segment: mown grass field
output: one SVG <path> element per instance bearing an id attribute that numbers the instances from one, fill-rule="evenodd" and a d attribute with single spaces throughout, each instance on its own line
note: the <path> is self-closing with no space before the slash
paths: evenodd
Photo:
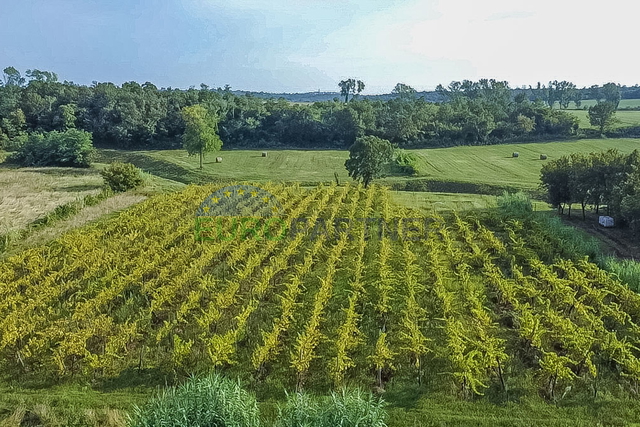
<path id="1" fill-rule="evenodd" d="M 393 201 L 398 204 L 417 209 L 424 213 L 438 213 L 452 211 L 465 211 L 491 209 L 496 207 L 496 197 L 492 195 L 477 194 L 469 193 L 450 193 L 434 192 L 412 191 L 391 191 L 390 193 Z M 550 209 L 547 203 L 539 201 L 533 201 L 533 207 L 535 211 L 546 211 Z"/>
<path id="2" fill-rule="evenodd" d="M 632 108 L 636 107 L 640 107 L 640 99 L 622 99 L 619 104 L 619 108 L 625 108 L 629 107 Z M 598 102 L 592 99 L 590 100 L 582 100 L 580 108 L 589 107 L 594 105 Z M 575 110 L 576 107 L 574 102 L 569 102 L 569 110 Z M 559 104 L 556 102 L 553 108 L 559 108 Z"/>
<path id="3" fill-rule="evenodd" d="M 336 172 L 342 182 L 350 179 L 344 167 L 344 162 L 348 157 L 348 151 L 338 150 L 307 151 L 295 150 L 270 150 L 267 157 L 261 157 L 260 150 L 229 150 L 218 153 L 223 159 L 223 163 L 215 163 L 215 155 L 210 155 L 205 161 L 203 170 L 199 171 L 197 158 L 188 156 L 184 150 L 137 151 L 133 152 L 102 150 L 103 158 L 131 161 L 144 170 L 162 177 L 179 181 L 193 182 L 219 180 L 243 180 L 259 182 L 270 181 L 327 182 L 333 181 Z M 525 189 L 537 188 L 539 181 L 539 173 L 544 161 L 539 160 L 540 154 L 546 154 L 550 160 L 575 152 L 592 152 L 615 148 L 626 153 L 640 148 L 640 139 L 586 139 L 573 141 L 480 146 L 465 146 L 446 148 L 410 150 L 418 156 L 420 177 L 433 180 L 506 186 Z M 415 179 L 410 177 L 392 177 L 380 182 L 393 182 Z M 514 151 L 520 152 L 519 158 L 511 158 Z"/>
<path id="4" fill-rule="evenodd" d="M 616 112 L 615 116 L 619 121 L 612 127 L 617 128 L 640 126 L 640 111 L 622 111 L 620 110 Z M 589 123 L 588 112 L 583 110 L 567 110 L 567 112 L 572 114 L 579 118 L 580 128 L 591 129 L 597 129 Z"/>

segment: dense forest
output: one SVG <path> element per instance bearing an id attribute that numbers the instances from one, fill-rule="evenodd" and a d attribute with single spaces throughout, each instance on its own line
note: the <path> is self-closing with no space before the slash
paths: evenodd
<path id="1" fill-rule="evenodd" d="M 442 102 L 430 102 L 407 86 L 402 85 L 406 90 L 395 91 L 388 100 L 366 98 L 359 94 L 345 102 L 340 98 L 316 103 L 293 103 L 282 98 L 274 99 L 234 93 L 229 87 L 213 89 L 205 85 L 187 90 L 157 87 L 151 83 L 126 82 L 120 86 L 110 83 L 94 83 L 89 86 L 60 81 L 55 73 L 29 69 L 24 75 L 13 67 L 5 68 L 0 88 L 0 150 L 17 145 L 30 133 L 68 130 L 74 128 L 90 132 L 96 144 L 121 148 L 180 148 L 185 127 L 181 112 L 184 107 L 201 104 L 219 119 L 219 133 L 225 148 L 248 147 L 348 148 L 358 136 L 370 135 L 386 139 L 402 147 L 424 147 L 463 144 L 487 144 L 514 141 L 574 136 L 578 129 L 577 119 L 573 115 L 550 107 L 556 100 L 563 101 L 570 96 L 575 98 L 575 86 L 539 86 L 530 90 L 514 90 L 505 82 L 489 80 L 454 82 L 446 88 L 438 86 L 437 95 Z"/>

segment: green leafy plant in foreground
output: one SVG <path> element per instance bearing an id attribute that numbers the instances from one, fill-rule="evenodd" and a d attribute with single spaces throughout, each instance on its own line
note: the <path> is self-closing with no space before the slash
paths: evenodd
<path id="1" fill-rule="evenodd" d="M 303 393 L 289 395 L 286 404 L 280 407 L 278 419 L 275 425 L 279 427 L 332 427 L 336 426 L 347 427 L 386 427 L 386 414 L 384 401 L 370 394 L 357 390 L 343 390 L 339 392 L 332 392 L 330 396 L 321 398 L 315 398 Z"/>
<path id="2" fill-rule="evenodd" d="M 243 389 L 239 383 L 215 374 L 211 374 L 203 377 L 194 377 L 177 387 L 170 388 L 151 400 L 145 407 L 135 407 L 129 425 L 133 427 L 166 427 L 170 426 L 209 427 L 260 427 L 259 411 L 255 397 Z"/>

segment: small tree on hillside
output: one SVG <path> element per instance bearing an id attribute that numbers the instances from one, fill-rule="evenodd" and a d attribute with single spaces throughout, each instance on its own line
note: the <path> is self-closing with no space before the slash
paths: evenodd
<path id="1" fill-rule="evenodd" d="M 361 180 L 364 184 L 366 188 L 372 180 L 381 176 L 383 171 L 383 166 L 391 161 L 393 156 L 394 150 L 389 141 L 373 136 L 359 137 L 354 144 L 350 147 L 350 157 L 345 162 L 345 166 L 349 173 L 349 176 L 356 180 Z"/>
<path id="2" fill-rule="evenodd" d="M 182 108 L 182 116 L 186 126 L 183 138 L 183 146 L 190 156 L 195 155 L 199 155 L 200 161 L 200 169 L 203 169 L 203 162 L 204 154 L 220 150 L 222 146 L 222 142 L 217 133 L 218 118 L 201 105 L 187 107 Z"/>
<path id="3" fill-rule="evenodd" d="M 615 115 L 616 110 L 615 105 L 609 102 L 602 102 L 588 108 L 588 112 L 590 124 L 599 128 L 601 134 L 603 134 L 605 129 L 609 128 L 617 122 Z"/>

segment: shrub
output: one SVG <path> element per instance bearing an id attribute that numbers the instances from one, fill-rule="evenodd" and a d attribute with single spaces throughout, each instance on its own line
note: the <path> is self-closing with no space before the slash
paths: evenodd
<path id="1" fill-rule="evenodd" d="M 81 167 L 90 167 L 94 153 L 91 133 L 75 129 L 71 129 L 64 132 L 53 131 L 44 134 L 36 133 L 30 135 L 26 141 L 17 148 L 17 151 L 10 156 L 9 160 L 17 163 L 23 166 L 58 166 Z"/>
<path id="2" fill-rule="evenodd" d="M 345 391 L 338 393 L 333 392 L 329 397 L 314 399 L 307 395 L 298 393 L 290 396 L 284 406 L 279 408 L 279 416 L 276 426 L 281 427 L 332 427 L 336 426 L 349 427 L 385 427 L 386 412 L 383 401 L 369 393 L 364 393 L 359 390 Z"/>
<path id="3" fill-rule="evenodd" d="M 107 186 L 114 192 L 123 192 L 140 186 L 144 182 L 140 170 L 135 165 L 128 163 L 115 162 L 100 172 Z"/>
<path id="4" fill-rule="evenodd" d="M 171 426 L 210 427 L 259 427 L 260 423 L 258 407 L 255 397 L 244 390 L 239 383 L 214 374 L 201 377 L 194 377 L 177 387 L 171 388 L 154 398 L 142 408 L 135 406 L 130 422 L 130 427 L 167 427 Z"/>
<path id="5" fill-rule="evenodd" d="M 640 262 L 632 260 L 623 260 L 613 257 L 607 257 L 604 262 L 604 267 L 607 271 L 616 275 L 621 281 L 625 283 L 633 290 L 640 293 Z"/>
<path id="6" fill-rule="evenodd" d="M 416 175 L 418 172 L 418 165 L 417 167 L 418 159 L 414 154 L 401 149 L 397 149 L 394 153 L 393 158 L 393 163 L 394 169 L 403 174 L 412 175 Z"/>
<path id="7" fill-rule="evenodd" d="M 502 196 L 497 197 L 497 202 L 501 215 L 508 218 L 525 218 L 530 216 L 533 212 L 533 208 L 531 200 L 528 194 L 522 192 L 510 193 L 505 191 Z"/>

